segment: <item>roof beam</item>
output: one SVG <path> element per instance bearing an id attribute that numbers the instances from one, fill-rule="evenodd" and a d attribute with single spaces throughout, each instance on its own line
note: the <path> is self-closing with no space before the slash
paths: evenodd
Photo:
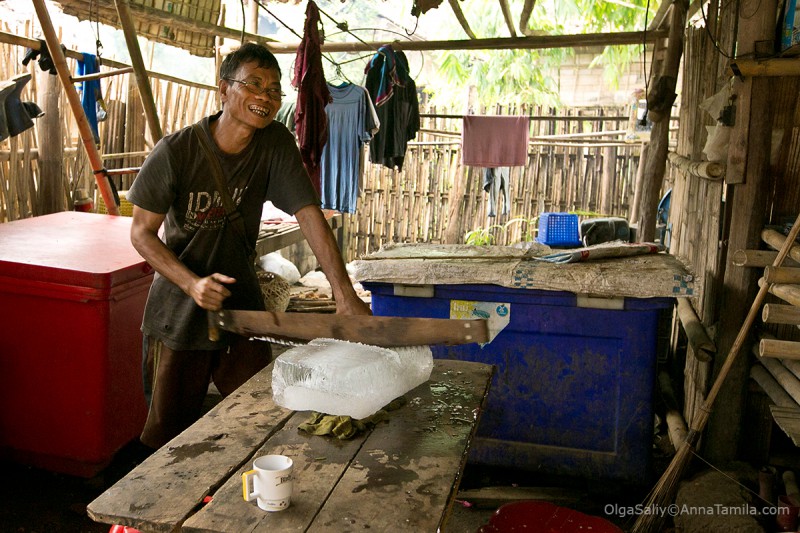
<path id="1" fill-rule="evenodd" d="M 417 50 L 422 51 L 445 50 L 502 49 L 536 49 L 567 48 L 624 45 L 638 45 L 655 42 L 668 36 L 668 30 L 586 34 L 555 35 L 541 36 L 460 40 L 426 41 L 362 42 L 325 43 L 321 45 L 322 52 L 376 52 L 382 45 L 390 44 L 396 50 Z M 300 43 L 265 43 L 266 47 L 276 54 L 295 53 Z"/>
<path id="2" fill-rule="evenodd" d="M 517 37 L 514 25 L 509 5 L 507 0 L 499 0 L 501 8 L 505 21 L 510 33 L 511 37 Z"/>
<path id="3" fill-rule="evenodd" d="M 449 0 L 449 3 L 456 17 L 462 28 L 469 37 L 474 40 L 478 38 L 476 36 L 471 29 L 461 8 L 457 0 Z"/>
<path id="4" fill-rule="evenodd" d="M 526 36 L 530 36 L 534 35 L 533 30 L 528 29 L 528 23 L 534 7 L 536 0 L 525 0 L 522 11 L 520 17 L 519 29 L 522 34 Z"/>

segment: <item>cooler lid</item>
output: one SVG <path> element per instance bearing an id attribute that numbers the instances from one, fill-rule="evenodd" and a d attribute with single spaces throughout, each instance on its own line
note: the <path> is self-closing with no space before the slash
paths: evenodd
<path id="1" fill-rule="evenodd" d="M 135 250 L 130 241 L 131 217 L 67 211 L 0 224 L 0 276 L 22 279 L 101 289 L 111 287 L 152 274 L 152 269 Z"/>

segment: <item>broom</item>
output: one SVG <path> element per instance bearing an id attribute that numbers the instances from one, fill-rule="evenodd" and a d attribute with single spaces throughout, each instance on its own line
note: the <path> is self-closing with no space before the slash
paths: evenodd
<path id="1" fill-rule="evenodd" d="M 686 437 L 665 471 L 649 494 L 644 506 L 649 512 L 640 514 L 631 529 L 631 533 L 649 533 L 656 530 L 664 518 L 663 509 L 674 501 L 678 485 L 693 453 L 693 449 L 709 418 L 712 406 L 743 344 L 769 290 L 770 284 L 762 283 L 755 298 L 721 369 L 700 409 L 695 414 Z M 800 230 L 800 216 L 799 214 L 772 265 L 779 268 L 791 249 Z"/>

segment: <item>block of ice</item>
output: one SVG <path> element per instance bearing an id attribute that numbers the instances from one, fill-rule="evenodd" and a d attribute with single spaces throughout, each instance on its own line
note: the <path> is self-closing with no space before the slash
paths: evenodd
<path id="1" fill-rule="evenodd" d="M 370 416 L 393 400 L 428 380 L 433 366 L 432 352 L 428 346 L 399 347 L 391 349 L 332 339 L 315 339 L 308 344 L 291 348 L 278 357 L 274 364 L 272 382 L 274 400 L 277 404 L 289 409 L 302 411 L 306 410 L 335 415 L 344 415 L 359 419 Z"/>

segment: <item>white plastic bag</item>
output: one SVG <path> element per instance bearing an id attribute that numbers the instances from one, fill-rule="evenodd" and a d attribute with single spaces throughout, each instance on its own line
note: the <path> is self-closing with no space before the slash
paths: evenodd
<path id="1" fill-rule="evenodd" d="M 259 264 L 263 270 L 277 274 L 285 280 L 291 285 L 297 283 L 301 277 L 300 273 L 296 266 L 290 261 L 282 257 L 279 252 L 273 252 L 259 258 Z"/>

